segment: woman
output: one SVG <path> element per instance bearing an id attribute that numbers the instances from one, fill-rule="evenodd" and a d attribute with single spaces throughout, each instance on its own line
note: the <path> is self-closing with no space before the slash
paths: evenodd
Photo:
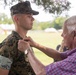
<path id="1" fill-rule="evenodd" d="M 29 37 L 26 38 L 24 42 L 24 40 L 19 40 L 18 45 L 18 49 L 21 51 L 27 52 L 26 51 L 28 52 L 26 53 L 28 57 L 28 59 L 33 69 L 36 74 L 37 75 L 76 75 L 76 16 L 73 16 L 71 17 L 64 22 L 63 28 L 63 32 L 61 36 L 62 36 L 65 44 L 64 44 L 69 50 L 65 52 L 58 52 L 58 51 L 51 48 L 46 47 L 39 44 L 35 42 Z M 55 60 L 59 60 L 59 61 L 46 66 L 43 65 L 35 56 L 31 50 L 30 46 L 34 47 L 45 53 L 47 55 L 55 59 Z M 27 39 L 27 43 L 26 41 Z"/>

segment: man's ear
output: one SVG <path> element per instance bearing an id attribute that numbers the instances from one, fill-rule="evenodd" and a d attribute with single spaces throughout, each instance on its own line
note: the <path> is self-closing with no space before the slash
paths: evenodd
<path id="1" fill-rule="evenodd" d="M 19 21 L 18 20 L 18 18 L 15 14 L 13 17 L 15 22 Z"/>

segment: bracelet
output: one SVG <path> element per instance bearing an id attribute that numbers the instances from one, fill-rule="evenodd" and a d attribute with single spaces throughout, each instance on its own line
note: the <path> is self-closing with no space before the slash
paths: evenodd
<path id="1" fill-rule="evenodd" d="M 29 54 L 28 53 L 28 49 L 25 50 L 25 55 Z"/>
<path id="2" fill-rule="evenodd" d="M 25 50 L 25 54 L 26 56 L 29 52 L 30 49 L 31 51 L 31 47 Z"/>

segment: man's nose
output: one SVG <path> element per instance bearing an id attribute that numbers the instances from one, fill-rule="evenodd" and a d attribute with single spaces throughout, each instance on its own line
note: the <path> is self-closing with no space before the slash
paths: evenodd
<path id="1" fill-rule="evenodd" d="M 33 16 L 32 19 L 33 22 L 35 20 Z"/>

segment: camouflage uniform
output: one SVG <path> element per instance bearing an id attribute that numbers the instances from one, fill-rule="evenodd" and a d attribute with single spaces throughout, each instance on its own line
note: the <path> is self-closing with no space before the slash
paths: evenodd
<path id="1" fill-rule="evenodd" d="M 22 52 L 17 49 L 18 44 L 17 44 L 19 39 L 23 39 L 18 35 L 18 32 L 17 34 L 14 30 L 12 33 L 13 34 L 11 34 L 1 43 L 0 48 L 1 46 L 0 51 L 0 56 L 2 56 L 1 61 L 0 59 L 0 64 L 1 64 L 3 65 L 0 65 L 0 67 L 5 68 L 3 69 L 8 69 L 9 71 L 9 75 L 35 75 L 35 74 L 29 63 L 26 55 Z M 8 60 L 8 62 L 5 61 Z M 7 62 L 8 64 L 9 65 L 6 64 Z M 11 66 L 9 66 L 10 63 Z M 5 63 L 3 64 L 1 63 Z"/>

